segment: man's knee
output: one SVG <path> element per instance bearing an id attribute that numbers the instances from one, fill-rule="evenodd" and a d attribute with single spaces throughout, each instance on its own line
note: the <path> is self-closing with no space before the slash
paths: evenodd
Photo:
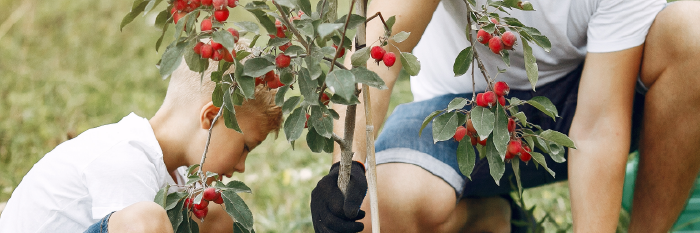
<path id="1" fill-rule="evenodd" d="M 109 232 L 160 232 L 166 233 L 174 232 L 166 212 L 161 206 L 153 202 L 139 202 L 114 213 L 110 218 L 109 223 Z"/>

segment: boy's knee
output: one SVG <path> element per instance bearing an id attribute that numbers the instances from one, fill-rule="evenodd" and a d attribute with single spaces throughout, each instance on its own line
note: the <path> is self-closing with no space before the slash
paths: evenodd
<path id="1" fill-rule="evenodd" d="M 165 210 L 159 205 L 153 202 L 139 202 L 114 213 L 110 218 L 109 223 L 109 232 L 115 233 L 122 232 L 150 232 L 169 233 L 173 232 L 172 226 Z"/>

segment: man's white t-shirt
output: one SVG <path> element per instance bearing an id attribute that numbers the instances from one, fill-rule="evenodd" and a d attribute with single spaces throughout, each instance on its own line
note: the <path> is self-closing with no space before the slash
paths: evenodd
<path id="1" fill-rule="evenodd" d="M 507 10 L 511 15 L 496 11 L 501 17 L 513 17 L 519 19 L 524 25 L 536 28 L 551 41 L 552 47 L 549 54 L 534 43 L 530 43 L 539 68 L 539 86 L 552 82 L 566 75 L 583 62 L 588 52 L 600 53 L 618 51 L 641 45 L 645 40 L 648 31 L 656 15 L 666 4 L 666 0 L 530 0 L 536 11 Z M 472 93 L 471 67 L 464 76 L 454 77 L 453 68 L 454 61 L 460 51 L 470 45 L 465 33 L 467 24 L 466 6 L 463 0 L 442 0 L 435 12 L 420 41 L 413 51 L 421 63 L 421 69 L 418 75 L 411 78 L 411 87 L 415 102 L 447 94 Z M 490 51 L 488 47 L 480 44 L 475 46 L 490 76 L 498 74 L 497 67 L 508 71 L 497 76 L 497 80 L 507 82 L 512 89 L 525 90 L 533 88 L 527 78 L 524 66 L 522 41 L 519 36 L 514 51 L 510 51 L 511 66 L 507 68 L 500 56 Z M 477 67 L 475 74 L 475 91 L 482 92 L 486 89 L 486 82 Z M 478 5 L 483 5 L 486 0 L 477 0 Z M 494 12 L 491 7 L 488 12 Z"/>
<path id="2" fill-rule="evenodd" d="M 148 120 L 132 113 L 118 122 L 88 130 L 71 140 L 62 143 L 36 163 L 23 179 L 12 195 L 0 218 L 0 232 L 82 232 L 108 214 L 122 209 L 137 202 L 153 200 L 158 190 L 167 183 L 174 184 L 172 177 L 168 174 L 161 149 Z"/>

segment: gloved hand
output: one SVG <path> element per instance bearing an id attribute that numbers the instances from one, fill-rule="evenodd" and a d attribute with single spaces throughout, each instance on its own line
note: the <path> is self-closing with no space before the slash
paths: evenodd
<path id="1" fill-rule="evenodd" d="M 316 233 L 352 233 L 362 231 L 365 226 L 361 223 L 356 221 L 365 217 L 365 212 L 360 209 L 368 188 L 366 179 L 364 165 L 354 160 L 352 164 L 350 180 L 347 189 L 347 199 L 338 188 L 339 162 L 332 165 L 330 172 L 318 182 L 311 195 L 311 210 L 314 229 Z"/>

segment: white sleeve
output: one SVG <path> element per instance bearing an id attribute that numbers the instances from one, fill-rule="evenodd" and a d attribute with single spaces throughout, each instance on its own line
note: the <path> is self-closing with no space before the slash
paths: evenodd
<path id="1" fill-rule="evenodd" d="M 658 12 L 662 10 L 666 4 L 666 0 L 600 0 L 596 9 L 590 19 L 587 34 L 588 39 L 587 46 L 588 52 L 611 52 L 618 51 L 634 47 L 642 44 L 645 40 L 648 31 L 652 23 Z"/>
<path id="2" fill-rule="evenodd" d="M 85 179 L 87 188 L 92 200 L 92 215 L 93 219 L 99 219 L 111 212 L 120 210 L 137 202 L 146 201 L 153 201 L 156 194 L 159 189 L 158 174 L 154 164 L 149 161 L 146 154 L 135 146 L 130 146 L 128 142 L 124 142 L 116 145 L 89 164 L 85 171 Z"/>

